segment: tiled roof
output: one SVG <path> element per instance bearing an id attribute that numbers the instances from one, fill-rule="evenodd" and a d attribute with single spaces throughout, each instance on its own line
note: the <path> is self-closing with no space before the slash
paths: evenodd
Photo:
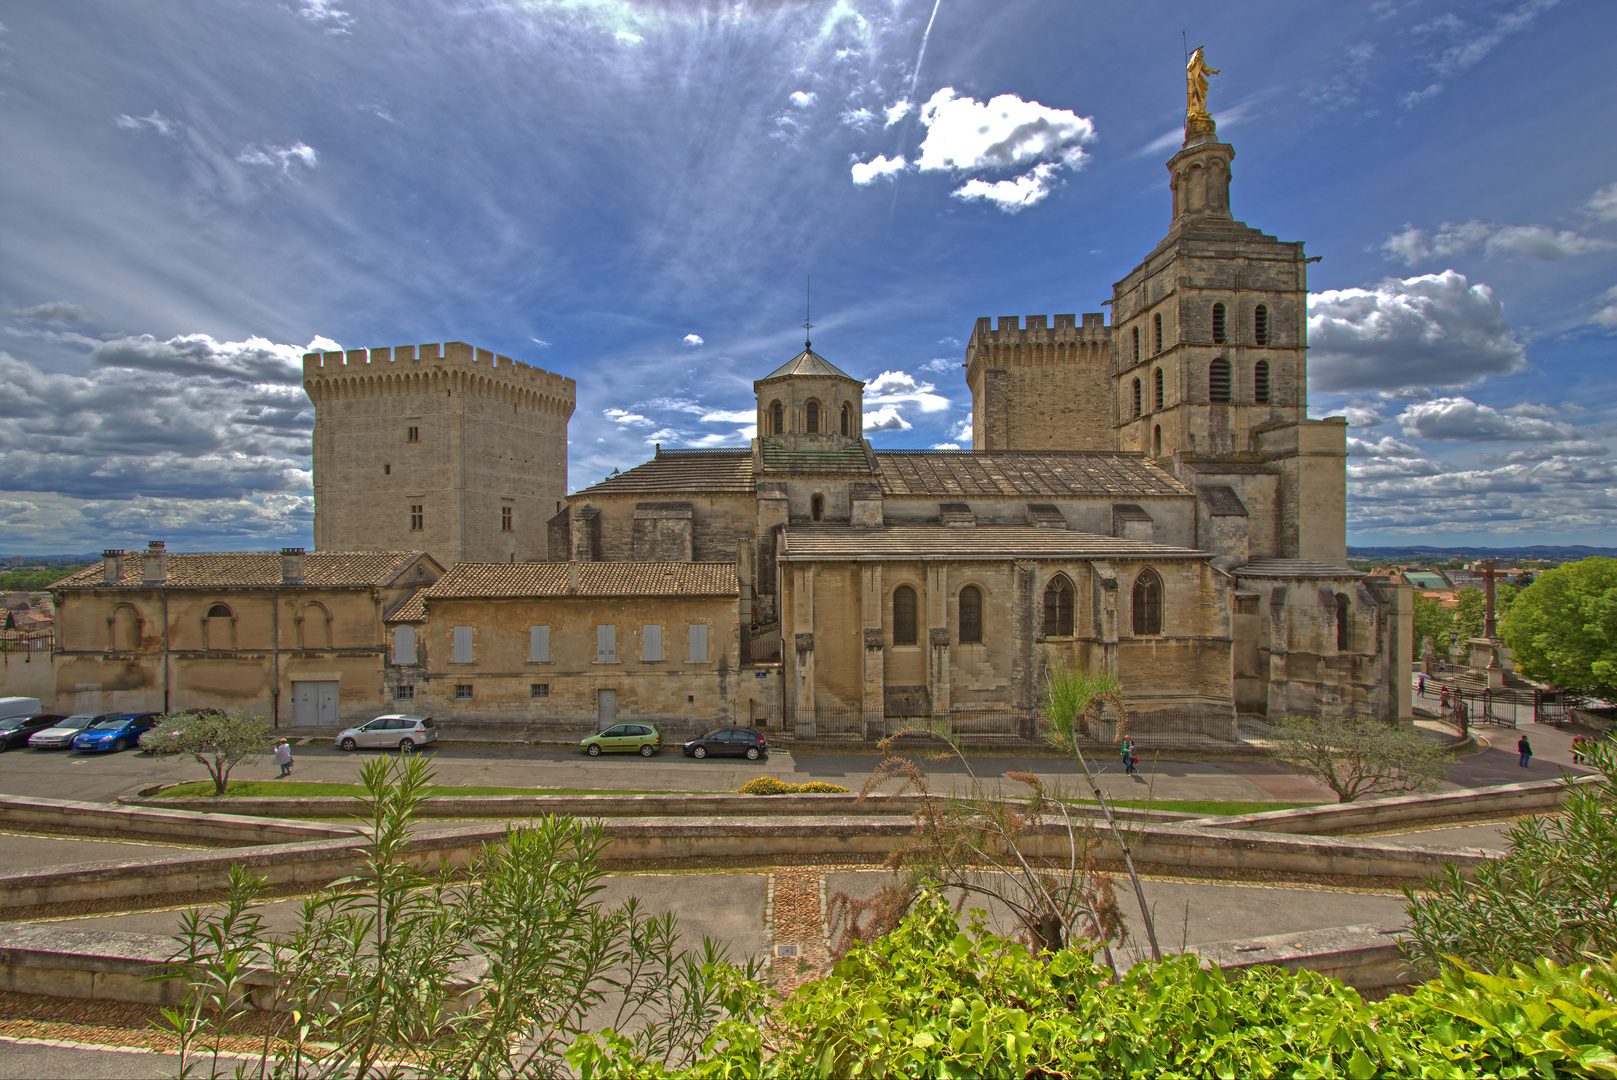
<path id="1" fill-rule="evenodd" d="M 654 459 L 620 474 L 581 490 L 577 494 L 654 494 L 684 492 L 711 493 L 752 493 L 754 489 L 752 473 L 752 455 L 750 449 L 703 451 L 677 451 L 659 450 Z"/>
<path id="2" fill-rule="evenodd" d="M 547 562 L 539 563 L 456 563 L 440 580 L 424 591 L 427 598 L 506 598 L 579 596 L 588 597 L 693 596 L 736 596 L 739 592 L 735 563 L 638 562 Z M 578 588 L 576 595 L 569 592 L 570 566 L 577 566 Z"/>
<path id="3" fill-rule="evenodd" d="M 803 449 L 789 450 L 766 439 L 760 448 L 765 469 L 771 472 L 781 471 L 794 473 L 855 472 L 868 473 L 869 463 L 862 445 L 856 443 L 836 449 Z"/>
<path id="4" fill-rule="evenodd" d="M 1205 558 L 1209 554 L 1191 549 L 1087 533 L 1030 526 L 998 526 L 956 527 L 918 525 L 871 528 L 837 525 L 793 525 L 782 531 L 782 558 L 813 560 L 880 560 L 904 558 L 969 559 L 1064 558 Z"/>
<path id="5" fill-rule="evenodd" d="M 1239 578 L 1311 578 L 1356 579 L 1367 575 L 1346 567 L 1337 567 L 1308 560 L 1279 558 L 1257 558 L 1232 571 Z"/>
<path id="6" fill-rule="evenodd" d="M 403 597 L 388 611 L 384 613 L 383 621 L 390 623 L 417 623 L 426 621 L 426 613 L 424 599 L 425 588 L 418 588 L 410 591 Z"/>
<path id="7" fill-rule="evenodd" d="M 832 376 L 855 382 L 859 382 L 817 354 L 805 342 L 805 350 L 784 365 L 757 382 L 762 382 L 794 376 Z"/>
<path id="8" fill-rule="evenodd" d="M 878 451 L 875 455 L 884 492 L 889 495 L 966 496 L 1094 496 L 1139 498 L 1144 496 L 1189 494 L 1188 489 L 1171 475 L 1139 456 L 1114 453 L 1038 453 L 931 451 Z"/>
<path id="9" fill-rule="evenodd" d="M 167 588 L 258 587 L 282 584 L 282 559 L 278 552 L 236 552 L 232 553 L 167 553 Z M 423 552 L 309 552 L 304 555 L 304 577 L 297 585 L 326 587 L 365 587 L 387 585 Z M 98 563 L 56 583 L 52 588 L 81 588 L 104 587 L 102 565 Z M 121 586 L 142 586 L 143 552 L 137 549 L 124 555 Z"/>

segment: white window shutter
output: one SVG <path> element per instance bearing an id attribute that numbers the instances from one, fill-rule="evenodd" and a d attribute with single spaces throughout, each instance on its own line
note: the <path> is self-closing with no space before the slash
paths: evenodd
<path id="1" fill-rule="evenodd" d="M 473 662 L 473 642 L 474 628 L 469 626 L 458 626 L 453 628 L 453 653 L 452 662 L 459 664 L 469 664 Z"/>
<path id="2" fill-rule="evenodd" d="M 616 662 L 616 656 L 615 625 L 607 624 L 597 625 L 597 662 Z"/>
<path id="3" fill-rule="evenodd" d="M 530 626 L 529 657 L 529 662 L 545 663 L 550 661 L 550 648 L 549 625 L 542 626 Z"/>
<path id="4" fill-rule="evenodd" d="M 708 624 L 688 624 L 689 662 L 708 662 Z"/>
<path id="5" fill-rule="evenodd" d="M 662 639 L 662 626 L 658 624 L 643 624 L 642 638 L 643 652 L 642 661 L 647 662 L 654 662 L 663 660 Z"/>
<path id="6" fill-rule="evenodd" d="M 393 661 L 394 665 L 412 665 L 416 663 L 415 631 L 414 626 L 399 626 L 394 628 L 394 640 Z"/>

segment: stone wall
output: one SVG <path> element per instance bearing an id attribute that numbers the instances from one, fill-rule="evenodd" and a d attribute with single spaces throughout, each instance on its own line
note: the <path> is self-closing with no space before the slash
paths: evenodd
<path id="1" fill-rule="evenodd" d="M 977 320 L 966 350 L 967 379 L 973 395 L 973 449 L 1022 451 L 1113 450 L 1112 415 L 1107 392 L 1107 379 L 1112 360 L 1110 334 L 1101 313 L 1086 313 L 1080 324 L 1073 314 L 1055 314 L 1052 325 L 1045 315 L 1028 316 L 1025 329 L 1019 316 L 999 316 L 997 328 L 987 316 Z"/>

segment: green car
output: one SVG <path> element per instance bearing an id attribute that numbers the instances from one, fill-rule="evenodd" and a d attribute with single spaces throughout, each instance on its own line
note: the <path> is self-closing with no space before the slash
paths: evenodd
<path id="1" fill-rule="evenodd" d="M 590 756 L 597 756 L 604 752 L 637 752 L 644 757 L 651 757 L 661 749 L 661 735 L 657 728 L 650 724 L 623 722 L 581 740 L 581 749 Z"/>

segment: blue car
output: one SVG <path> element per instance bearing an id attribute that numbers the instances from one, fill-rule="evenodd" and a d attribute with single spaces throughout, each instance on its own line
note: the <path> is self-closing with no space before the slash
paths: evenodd
<path id="1" fill-rule="evenodd" d="M 160 718 L 158 713 L 142 714 L 113 714 L 98 718 L 72 739 L 72 749 L 79 752 L 118 752 L 137 745 L 141 734 L 155 726 Z"/>

